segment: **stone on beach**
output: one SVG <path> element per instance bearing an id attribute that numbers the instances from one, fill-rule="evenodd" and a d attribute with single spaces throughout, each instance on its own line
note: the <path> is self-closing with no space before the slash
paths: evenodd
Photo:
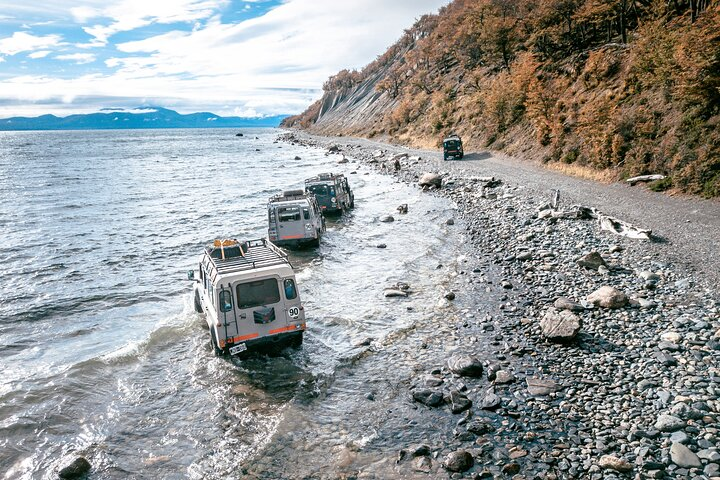
<path id="1" fill-rule="evenodd" d="M 609 469 L 621 472 L 629 472 L 633 470 L 633 465 L 624 459 L 620 458 L 610 455 L 604 455 L 599 459 L 598 464 L 602 469 Z"/>
<path id="2" fill-rule="evenodd" d="M 681 467 L 694 468 L 701 468 L 702 464 L 698 456 L 687 447 L 680 443 L 673 443 L 670 449 L 670 454 L 672 462 Z"/>
<path id="3" fill-rule="evenodd" d="M 594 251 L 578 259 L 576 262 L 579 266 L 589 269 L 594 270 L 598 270 L 602 266 L 607 266 L 606 262 L 598 252 Z"/>
<path id="4" fill-rule="evenodd" d="M 438 174 L 429 172 L 425 172 L 420 178 L 417 184 L 422 187 L 433 187 L 440 188 L 442 184 L 442 177 Z"/>
<path id="5" fill-rule="evenodd" d="M 563 343 L 572 341 L 578 334 L 582 326 L 582 321 L 577 315 L 567 310 L 558 311 L 554 308 L 548 308 L 540 323 L 541 330 L 544 337 L 553 342 Z"/>
<path id="6" fill-rule="evenodd" d="M 445 457 L 443 464 L 446 469 L 453 472 L 464 472 L 470 469 L 474 464 L 473 456 L 465 450 L 457 450 L 459 451 L 452 452 Z"/>
<path id="7" fill-rule="evenodd" d="M 420 389 L 413 391 L 412 395 L 414 400 L 427 406 L 432 407 L 440 406 L 443 402 L 443 396 L 440 392 L 436 390 L 426 389 Z"/>
<path id="8" fill-rule="evenodd" d="M 58 476 L 63 479 L 69 480 L 74 479 L 80 478 L 90 471 L 92 467 L 88 460 L 83 457 L 77 457 L 68 465 L 63 468 L 58 472 Z"/>
<path id="9" fill-rule="evenodd" d="M 671 432 L 682 429 L 686 426 L 686 422 L 679 418 L 675 416 L 665 414 L 661 414 L 657 419 L 655 424 L 655 428 L 661 432 Z"/>
<path id="10" fill-rule="evenodd" d="M 622 292 L 611 286 L 603 286 L 589 295 L 588 294 L 587 301 L 592 304 L 604 308 L 621 308 L 627 305 L 629 301 L 628 297 Z"/>
<path id="11" fill-rule="evenodd" d="M 447 364 L 450 371 L 460 376 L 475 377 L 480 377 L 483 372 L 483 366 L 479 359 L 471 355 L 457 354 L 448 359 Z"/>

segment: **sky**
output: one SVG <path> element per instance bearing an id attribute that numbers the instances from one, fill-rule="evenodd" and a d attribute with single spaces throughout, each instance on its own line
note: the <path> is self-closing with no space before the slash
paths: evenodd
<path id="1" fill-rule="evenodd" d="M 262 116 L 299 113 L 321 95 L 322 82 L 343 68 L 359 69 L 384 52 L 421 14 L 434 13 L 449 0 L 85 0 L 0 1 L 0 118 L 54 114 L 60 116 L 98 111 L 102 108 L 131 108 L 156 105 L 187 113 L 206 110 L 224 116 Z"/>

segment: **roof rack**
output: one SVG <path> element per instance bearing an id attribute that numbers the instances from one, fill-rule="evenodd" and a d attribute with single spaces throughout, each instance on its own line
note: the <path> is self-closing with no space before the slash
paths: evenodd
<path id="1" fill-rule="evenodd" d="M 223 274 L 227 274 L 251 270 L 266 267 L 280 265 L 287 265 L 292 267 L 286 254 L 265 238 L 242 242 L 243 255 L 225 257 L 224 259 L 220 258 L 214 258 L 211 253 L 213 248 L 207 248 L 202 260 L 202 264 L 207 266 L 212 280 L 214 281 L 217 276 Z"/>
<path id="2" fill-rule="evenodd" d="M 276 195 L 269 198 L 269 203 L 289 201 L 300 200 L 305 200 L 313 194 L 309 193 L 306 193 L 302 190 L 294 190 L 288 191 Z"/>
<path id="3" fill-rule="evenodd" d="M 313 177 L 306 179 L 305 182 L 306 184 L 310 182 L 330 180 L 334 180 L 336 178 L 344 176 L 343 174 L 327 173 L 321 173 Z"/>

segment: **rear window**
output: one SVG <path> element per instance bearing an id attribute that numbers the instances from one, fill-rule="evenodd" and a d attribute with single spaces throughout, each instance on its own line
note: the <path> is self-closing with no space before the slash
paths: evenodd
<path id="1" fill-rule="evenodd" d="M 450 140 L 445 142 L 445 147 L 451 149 L 456 149 L 458 145 L 458 142 L 454 140 Z"/>
<path id="2" fill-rule="evenodd" d="M 262 305 L 267 305 L 276 303 L 280 301 L 279 289 L 277 280 L 273 278 L 266 279 L 247 283 L 238 284 L 236 288 L 238 309 L 250 308 Z"/>
<path id="3" fill-rule="evenodd" d="M 316 195 L 328 195 L 328 187 L 325 185 L 311 185 L 307 187 L 308 191 Z"/>
<path id="4" fill-rule="evenodd" d="M 278 217 L 280 222 L 297 221 L 301 219 L 300 208 L 298 207 L 277 207 Z"/>

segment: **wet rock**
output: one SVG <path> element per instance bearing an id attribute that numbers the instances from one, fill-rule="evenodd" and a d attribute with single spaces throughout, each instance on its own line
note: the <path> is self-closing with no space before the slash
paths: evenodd
<path id="1" fill-rule="evenodd" d="M 337 145 L 331 145 L 327 148 L 327 152 L 332 153 L 339 152 L 340 150 L 339 146 Z"/>
<path id="2" fill-rule="evenodd" d="M 474 419 L 467 424 L 467 431 L 468 431 L 477 435 L 481 435 L 495 431 L 494 426 L 489 422 L 483 419 L 478 418 Z"/>
<path id="3" fill-rule="evenodd" d="M 556 299 L 554 303 L 554 307 L 558 310 L 568 310 L 573 312 L 577 312 L 584 311 L 584 307 L 579 303 L 575 302 L 570 299 L 566 297 L 561 296 Z"/>
<path id="4" fill-rule="evenodd" d="M 501 406 L 501 401 L 500 397 L 491 390 L 487 392 L 481 399 L 478 404 L 479 408 L 486 410 L 492 410 L 496 409 Z"/>
<path id="5" fill-rule="evenodd" d="M 416 457 L 425 456 L 429 456 L 431 452 L 430 447 L 424 443 L 420 445 L 416 445 L 409 448 L 408 450 L 411 456 Z"/>
<path id="6" fill-rule="evenodd" d="M 465 395 L 460 392 L 456 390 L 452 390 L 449 395 L 448 400 L 451 410 L 453 414 L 458 414 L 466 410 L 472 406 L 472 401 L 468 399 Z"/>
<path id="7" fill-rule="evenodd" d="M 587 296 L 587 301 L 592 304 L 604 308 L 622 308 L 628 304 L 628 297 L 622 292 L 611 286 L 604 286 Z"/>
<path id="8" fill-rule="evenodd" d="M 495 380 L 493 381 L 497 384 L 507 384 L 512 383 L 515 379 L 514 375 L 510 371 L 504 370 L 498 370 L 495 375 Z"/>
<path id="9" fill-rule="evenodd" d="M 343 155 L 341 159 L 336 163 L 341 164 L 345 164 L 349 163 L 349 159 L 347 158 Z"/>
<path id="10" fill-rule="evenodd" d="M 296 156 L 295 155 L 294 160 L 301 160 L 301 157 L 300 156 Z"/>
<path id="11" fill-rule="evenodd" d="M 445 298 L 450 301 L 454 300 L 456 297 L 455 293 L 451 291 L 444 295 L 444 299 Z"/>
<path id="12" fill-rule="evenodd" d="M 501 286 L 505 289 L 512 289 L 513 287 L 512 283 L 506 280 L 502 280 L 504 281 L 501 281 Z"/>
<path id="13" fill-rule="evenodd" d="M 558 311 L 553 308 L 549 308 L 541 320 L 540 325 L 543 336 L 552 342 L 565 343 L 572 341 L 578 334 L 582 326 L 582 321 L 577 315 L 567 310 Z"/>
<path id="14" fill-rule="evenodd" d="M 68 480 L 80 478 L 90 471 L 92 467 L 88 460 L 83 457 L 76 457 L 70 464 L 59 470 L 58 475 L 60 478 Z"/>
<path id="15" fill-rule="evenodd" d="M 433 187 L 440 188 L 442 184 L 442 177 L 438 174 L 429 172 L 425 172 L 420 178 L 417 184 L 422 187 Z"/>
<path id="16" fill-rule="evenodd" d="M 443 395 L 439 391 L 428 389 L 419 389 L 414 391 L 413 391 L 412 395 L 414 400 L 427 406 L 432 407 L 437 407 L 443 403 Z"/>
<path id="17" fill-rule="evenodd" d="M 444 460 L 443 465 L 446 469 L 452 472 L 464 472 L 470 469 L 474 464 L 474 460 L 471 454 L 465 450 L 458 450 L 447 455 Z"/>
<path id="18" fill-rule="evenodd" d="M 506 464 L 502 466 L 502 472 L 507 475 L 514 475 L 520 472 L 520 465 L 515 462 L 511 462 Z"/>
<path id="19" fill-rule="evenodd" d="M 242 137 L 245 135 L 242 133 L 238 133 L 234 136 L 238 137 Z"/>
<path id="20" fill-rule="evenodd" d="M 598 464 L 601 468 L 606 469 L 614 470 L 620 472 L 629 472 L 633 470 L 633 465 L 624 459 L 620 458 L 610 455 L 604 455 L 599 459 Z"/>
<path id="21" fill-rule="evenodd" d="M 670 450 L 670 454 L 672 462 L 681 467 L 694 468 L 702 468 L 702 464 L 698 456 L 687 447 L 680 443 L 672 443 Z"/>
<path id="22" fill-rule="evenodd" d="M 526 381 L 528 389 L 528 394 L 535 396 L 544 396 L 557 391 L 558 387 L 554 381 L 549 379 L 527 378 Z"/>
<path id="23" fill-rule="evenodd" d="M 594 251 L 586 255 L 585 255 L 576 261 L 577 264 L 582 267 L 593 270 L 598 270 L 600 266 L 607 267 L 607 265 L 605 261 L 599 253 Z"/>
<path id="24" fill-rule="evenodd" d="M 663 414 L 658 417 L 655 424 L 655 428 L 661 432 L 671 432 L 682 429 L 686 426 L 686 422 L 677 417 L 671 415 Z"/>
<path id="25" fill-rule="evenodd" d="M 474 356 L 462 354 L 457 354 L 448 359 L 447 364 L 449 369 L 454 373 L 461 376 L 476 377 L 480 377 L 483 372 L 482 362 Z"/>
<path id="26" fill-rule="evenodd" d="M 394 217 L 391 215 L 384 215 L 379 218 L 379 221 L 385 223 L 390 223 L 395 221 Z"/>
<path id="27" fill-rule="evenodd" d="M 381 243 L 375 246 L 380 249 L 384 249 L 388 247 L 387 246 L 385 243 Z"/>
<path id="28" fill-rule="evenodd" d="M 451 226 L 455 224 L 455 220 L 453 218 L 449 218 L 446 222 L 446 226 L 447 225 Z"/>

